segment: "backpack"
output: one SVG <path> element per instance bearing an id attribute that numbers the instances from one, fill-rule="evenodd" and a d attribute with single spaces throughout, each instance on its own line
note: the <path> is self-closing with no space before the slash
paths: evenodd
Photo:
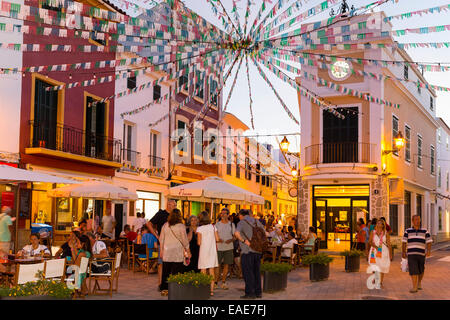
<path id="1" fill-rule="evenodd" d="M 255 224 L 253 227 L 248 221 L 244 220 L 247 223 L 252 227 L 252 238 L 250 239 L 244 234 L 246 237 L 250 242 L 250 248 L 255 251 L 258 252 L 262 253 L 268 250 L 269 246 L 269 242 L 266 236 L 265 230 L 257 225 L 257 221 L 255 219 Z"/>

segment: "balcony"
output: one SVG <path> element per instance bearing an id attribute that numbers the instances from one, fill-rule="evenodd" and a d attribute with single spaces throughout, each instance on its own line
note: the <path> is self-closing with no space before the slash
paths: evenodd
<path id="1" fill-rule="evenodd" d="M 362 163 L 366 164 L 373 163 L 373 145 L 368 143 L 348 142 L 341 142 L 337 143 L 326 143 L 313 145 L 305 148 L 305 165 L 307 166 L 320 164 L 337 163 Z"/>
<path id="2" fill-rule="evenodd" d="M 151 176 L 164 177 L 165 170 L 164 165 L 164 158 L 162 158 L 155 156 L 150 155 L 148 158 L 149 158 L 149 166 L 148 175 Z"/>
<path id="3" fill-rule="evenodd" d="M 122 149 L 122 160 L 123 164 L 122 171 L 127 172 L 138 172 L 141 162 L 141 153 L 130 149 Z"/>
<path id="4" fill-rule="evenodd" d="M 62 158 L 78 161 L 87 162 L 104 166 L 117 168 L 121 166 L 121 140 L 111 139 L 105 136 L 87 132 L 83 130 L 61 124 L 53 125 L 43 122 L 30 121 L 29 125 L 31 137 L 29 146 L 25 151 L 26 154 L 32 154 Z"/>

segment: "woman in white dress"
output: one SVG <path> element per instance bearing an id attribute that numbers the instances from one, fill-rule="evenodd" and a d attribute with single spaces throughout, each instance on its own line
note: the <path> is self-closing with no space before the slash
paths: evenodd
<path id="1" fill-rule="evenodd" d="M 384 220 L 378 220 L 375 228 L 372 232 L 370 236 L 369 243 L 370 247 L 369 256 L 369 264 L 377 266 L 380 270 L 381 275 L 380 282 L 380 287 L 383 288 L 384 275 L 389 272 L 392 251 L 391 250 L 390 236 L 386 230 L 386 226 Z"/>
<path id="2" fill-rule="evenodd" d="M 199 216 L 199 226 L 197 229 L 197 237 L 198 245 L 200 246 L 198 264 L 198 269 L 203 273 L 208 273 L 214 277 L 215 273 L 215 268 L 218 267 L 217 244 L 216 244 L 219 239 L 217 230 L 213 224 L 212 226 L 208 211 L 202 211 Z M 215 295 L 214 294 L 214 278 L 211 282 L 211 296 Z"/>

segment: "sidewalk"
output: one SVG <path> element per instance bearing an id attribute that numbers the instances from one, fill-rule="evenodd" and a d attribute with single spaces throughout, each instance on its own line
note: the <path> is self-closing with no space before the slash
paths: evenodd
<path id="1" fill-rule="evenodd" d="M 287 290 L 271 294 L 263 293 L 263 299 L 284 300 L 348 300 L 381 299 L 432 300 L 450 300 L 450 278 L 448 274 L 450 267 L 450 253 L 448 249 L 450 242 L 445 243 L 434 246 L 432 256 L 427 261 L 423 283 L 424 290 L 414 294 L 409 293 L 411 282 L 409 274 L 401 272 L 400 268 L 401 254 L 400 250 L 396 250 L 395 257 L 391 264 L 390 273 L 385 276 L 384 290 L 369 290 L 366 286 L 366 281 L 369 275 L 365 272 L 368 265 L 366 260 L 361 260 L 360 273 L 348 273 L 344 271 L 344 257 L 338 257 L 332 262 L 328 281 L 314 282 L 309 281 L 309 268 L 305 267 L 296 269 L 289 273 Z M 119 283 L 119 292 L 113 295 L 112 299 L 141 300 L 166 300 L 167 296 L 163 298 L 157 290 L 157 275 L 147 275 L 141 272 L 134 273 L 124 268 L 121 272 Z M 229 290 L 216 289 L 213 300 L 237 300 L 244 292 L 244 281 L 237 279 L 232 279 L 228 281 Z M 109 296 L 87 296 L 87 300 L 110 299 Z M 447 256 L 449 261 L 438 261 Z"/>

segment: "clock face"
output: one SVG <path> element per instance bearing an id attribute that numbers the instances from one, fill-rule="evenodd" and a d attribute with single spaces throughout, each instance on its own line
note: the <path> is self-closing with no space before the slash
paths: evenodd
<path id="1" fill-rule="evenodd" d="M 350 72 L 350 66 L 348 62 L 344 61 L 336 61 L 331 67 L 331 74 L 334 79 L 339 80 L 343 80 L 345 79 L 349 76 Z"/>

